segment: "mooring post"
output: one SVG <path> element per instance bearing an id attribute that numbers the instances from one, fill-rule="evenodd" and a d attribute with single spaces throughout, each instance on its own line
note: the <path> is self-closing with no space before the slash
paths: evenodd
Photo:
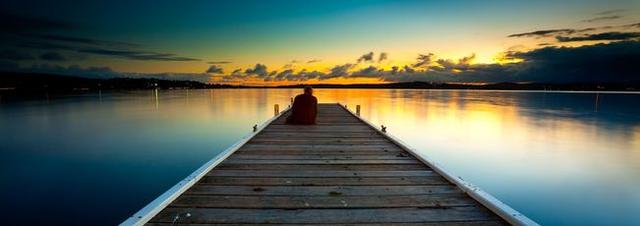
<path id="1" fill-rule="evenodd" d="M 256 123 L 253 127 L 253 132 L 256 132 L 257 130 L 257 125 Z"/>
<path id="2" fill-rule="evenodd" d="M 345 104 L 344 107 L 347 108 L 349 107 Z"/>
<path id="3" fill-rule="evenodd" d="M 383 125 L 381 125 L 381 131 L 385 133 L 387 132 L 386 129 L 387 127 Z"/>
<path id="4" fill-rule="evenodd" d="M 360 105 L 356 105 L 356 115 L 359 116 L 360 116 Z"/>
<path id="5" fill-rule="evenodd" d="M 274 106 L 274 116 L 277 116 L 279 113 L 279 106 L 280 105 L 276 104 Z"/>
<path id="6" fill-rule="evenodd" d="M 294 100 L 294 98 L 292 96 L 290 99 L 290 103 L 293 104 Z"/>

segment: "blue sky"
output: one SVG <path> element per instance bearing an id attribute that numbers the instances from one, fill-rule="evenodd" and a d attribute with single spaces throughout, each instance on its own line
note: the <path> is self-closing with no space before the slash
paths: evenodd
<path id="1" fill-rule="evenodd" d="M 266 65 L 269 71 L 282 72 L 295 64 L 295 71 L 305 70 L 326 73 L 336 66 L 354 63 L 362 55 L 370 52 L 387 54 L 387 59 L 374 65 L 361 63 L 348 69 L 352 72 L 372 66 L 385 70 L 414 64 L 419 54 L 433 53 L 440 59 L 455 60 L 473 55 L 475 64 L 497 64 L 501 55 L 510 50 L 531 51 L 552 40 L 554 36 L 515 38 L 506 36 L 513 34 L 552 29 L 580 29 L 608 26 L 623 26 L 640 22 L 640 1 L 384 1 L 380 0 L 354 1 L 105 1 L 18 1 L 8 0 L 1 2 L 3 19 L 10 18 L 23 27 L 28 27 L 15 34 L 16 30 L 4 25 L 6 42 L 0 51 L 32 55 L 34 59 L 14 62 L 20 68 L 51 66 L 68 67 L 76 64 L 79 68 L 98 67 L 126 73 L 202 73 L 212 66 L 206 62 L 229 62 L 217 65 L 224 73 L 215 76 L 220 77 L 239 69 L 243 71 L 258 64 Z M 128 46 L 110 46 L 109 52 L 73 48 L 53 50 L 59 57 L 57 62 L 44 61 L 37 55 L 52 54 L 49 50 L 21 48 L 20 43 L 25 41 L 24 33 L 51 35 L 132 44 Z M 618 40 L 594 40 L 566 43 L 550 43 L 556 46 L 576 47 L 603 42 L 636 40 L 632 37 Z M 52 21 L 67 26 L 62 28 L 42 28 L 20 22 L 38 20 Z M 171 54 L 171 59 L 133 57 L 129 54 Z M 615 30 L 621 32 L 637 32 L 634 27 Z M 73 44 L 68 40 L 58 39 L 56 43 Z M 304 65 L 300 63 L 316 60 L 314 64 Z"/>

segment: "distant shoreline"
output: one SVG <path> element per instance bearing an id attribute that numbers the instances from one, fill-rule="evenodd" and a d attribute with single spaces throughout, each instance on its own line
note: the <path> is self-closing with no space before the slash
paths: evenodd
<path id="1" fill-rule="evenodd" d="M 221 84 L 210 84 L 194 81 L 167 80 L 147 78 L 87 78 L 52 74 L 26 73 L 0 72 L 0 94 L 8 95 L 26 95 L 47 92 L 56 93 L 83 92 L 103 90 L 136 90 L 159 89 L 253 89 L 257 88 L 272 89 L 301 88 L 309 84 L 304 84 L 273 86 L 252 86 Z M 626 84 L 614 83 L 516 83 L 466 84 L 420 82 L 404 82 L 400 83 L 362 84 L 310 84 L 315 88 L 350 89 L 419 89 L 442 90 L 475 90 L 498 91 L 527 91 L 542 92 L 546 91 L 569 92 L 624 92 L 633 93 L 640 92 L 640 82 Z"/>

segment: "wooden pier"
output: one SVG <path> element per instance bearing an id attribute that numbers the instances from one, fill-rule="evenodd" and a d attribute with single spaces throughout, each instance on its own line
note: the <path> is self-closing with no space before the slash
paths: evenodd
<path id="1" fill-rule="evenodd" d="M 443 175 L 443 170 L 435 169 L 412 151 L 338 104 L 319 104 L 317 125 L 285 125 L 284 121 L 288 112 L 284 112 L 233 148 L 212 161 L 126 221 L 122 225 L 190 225 L 213 224 L 291 224 L 296 225 L 319 224 L 365 224 L 442 225 L 489 225 L 536 224 L 487 194 L 448 175 Z"/>

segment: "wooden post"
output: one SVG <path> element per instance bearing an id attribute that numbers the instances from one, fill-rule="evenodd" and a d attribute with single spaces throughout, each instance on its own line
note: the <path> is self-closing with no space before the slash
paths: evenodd
<path id="1" fill-rule="evenodd" d="M 291 96 L 290 103 L 293 104 L 294 100 L 293 96 L 292 98 Z"/>
<path id="2" fill-rule="evenodd" d="M 257 125 L 256 123 L 253 127 L 253 132 L 256 132 L 257 130 Z"/>
<path id="3" fill-rule="evenodd" d="M 276 104 L 274 106 L 274 116 L 277 116 L 279 113 L 279 106 L 280 105 Z"/>
<path id="4" fill-rule="evenodd" d="M 388 132 L 386 131 L 387 127 L 383 125 L 381 125 L 381 131 L 385 133 Z"/>
<path id="5" fill-rule="evenodd" d="M 356 105 L 356 115 L 359 116 L 360 116 L 360 105 Z"/>

